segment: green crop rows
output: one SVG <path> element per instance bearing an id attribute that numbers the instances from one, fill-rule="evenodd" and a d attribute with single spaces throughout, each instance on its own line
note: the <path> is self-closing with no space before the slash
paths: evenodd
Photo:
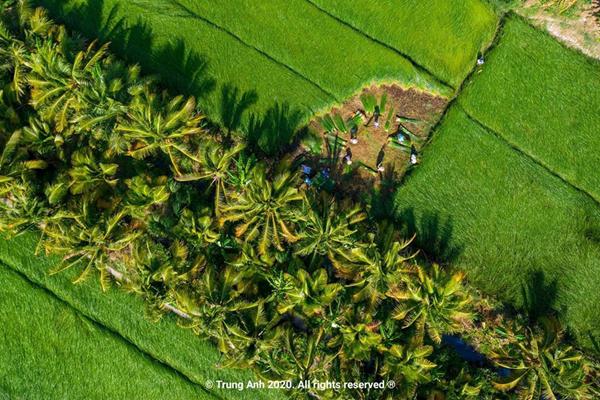
<path id="1" fill-rule="evenodd" d="M 120 338 L 89 320 L 42 289 L 34 286 L 9 268 L 0 264 L 0 323 L 2 327 L 0 345 L 0 398 L 37 400 L 60 399 L 115 399 L 119 398 L 136 399 L 206 399 L 213 398 L 200 387 L 184 379 L 174 371 L 145 356 Z"/>
<path id="2" fill-rule="evenodd" d="M 0 239 L 0 270 L 12 269 L 61 300 L 51 300 L 54 307 L 69 315 L 83 315 L 79 319 L 87 321 L 96 330 L 115 332 L 112 336 L 121 339 L 104 339 L 119 352 L 124 352 L 124 362 L 130 362 L 133 369 L 134 361 L 127 361 L 128 357 L 132 359 L 150 360 L 144 353 L 170 367 L 165 369 L 180 372 L 168 378 L 173 386 L 182 388 L 181 398 L 203 398 L 190 395 L 197 392 L 208 398 L 211 392 L 225 398 L 234 398 L 232 392 L 213 388 L 210 392 L 202 388 L 206 380 L 248 381 L 253 376 L 250 372 L 215 368 L 220 359 L 212 344 L 199 338 L 189 330 L 180 328 L 175 322 L 175 318 L 164 318 L 157 322 L 151 322 L 145 317 L 143 299 L 113 288 L 108 293 L 103 293 L 98 282 L 91 280 L 75 285 L 71 282 L 76 276 L 75 271 L 49 276 L 47 271 L 57 264 L 57 259 L 37 256 L 33 253 L 37 240 L 37 235 L 29 233 L 11 240 Z M 11 299 L 1 308 L 5 313 L 2 317 L 4 323 L 14 318 L 15 330 L 18 324 L 26 324 L 33 335 L 40 335 L 39 327 L 27 319 L 11 291 L 18 290 L 11 285 L 5 285 Z M 96 373 L 105 375 L 107 379 L 118 379 L 121 374 L 113 374 L 107 358 L 105 365 L 93 359 L 103 355 L 102 345 L 86 351 L 91 361 L 77 360 L 78 367 L 82 363 L 99 363 Z M 40 289 L 33 289 L 30 283 L 20 283 L 19 295 L 23 302 L 43 302 L 40 297 L 52 298 Z M 13 338 L 6 345 L 12 348 L 12 357 L 23 357 L 33 363 L 34 351 L 33 344 L 26 345 Z M 28 380 L 21 381 L 18 373 L 6 375 L 0 374 L 0 389 L 29 391 L 21 385 Z M 61 347 L 60 342 L 55 343 L 54 350 L 58 353 L 54 357 L 67 356 L 70 351 L 68 346 L 75 345 L 78 327 L 69 327 L 73 332 L 66 336 L 65 345 Z M 246 392 L 235 394 L 235 399 L 264 399 L 279 398 L 278 391 L 262 391 L 256 393 Z M 101 398 L 88 390 L 90 386 L 82 386 L 81 393 L 84 398 Z M 94 380 L 85 381 L 74 372 L 73 379 L 81 379 L 78 385 L 90 385 Z M 154 372 L 156 363 L 149 362 L 148 373 L 164 374 L 164 372 Z M 68 365 L 70 361 L 66 358 L 59 365 Z M 49 347 L 46 357 L 53 357 Z M 43 329 L 56 332 L 58 338 L 59 332 L 55 329 Z M 42 322 L 51 324 L 49 317 Z M 193 385 L 185 384 L 187 380 L 193 381 Z M 58 374 L 61 370 L 56 368 L 53 373 Z M 24 279 L 11 278 L 11 282 Z M 100 332 L 98 336 L 111 336 Z M 55 397 L 44 398 L 61 398 L 58 392 Z M 12 365 L 2 361 L 0 365 Z M 121 387 L 126 384 L 122 382 L 117 386 Z M 40 370 L 35 368 L 30 374 Z M 38 308 L 32 305 L 29 310 Z M 41 385 L 40 390 L 47 390 Z M 2 274 L 13 275 L 3 271 Z"/>
<path id="3" fill-rule="evenodd" d="M 481 73 L 477 73 L 439 128 L 426 152 L 422 165 L 398 192 L 397 201 L 400 214 L 422 233 L 432 250 L 456 261 L 483 290 L 531 310 L 535 314 L 551 308 L 559 311 L 582 343 L 591 346 L 600 334 L 600 321 L 596 312 L 600 306 L 600 208 L 597 203 L 600 178 L 598 174 L 600 110 L 600 69 L 591 61 L 561 45 L 516 17 L 508 17 L 497 47 L 491 53 Z"/>
<path id="4" fill-rule="evenodd" d="M 507 21 L 498 45 L 490 55 L 487 64 L 466 89 L 459 101 L 467 112 L 479 121 L 574 185 L 590 193 L 596 200 L 600 200 L 600 176 L 598 172 L 600 163 L 600 112 L 600 64 L 569 50 L 549 36 L 513 18 Z"/>
<path id="5" fill-rule="evenodd" d="M 422 31 L 414 36 L 394 35 L 386 44 L 355 27 L 353 21 L 345 23 L 305 0 L 250 2 L 246 0 L 207 2 L 188 0 L 122 1 L 118 0 L 82 1 L 37 0 L 74 27 L 89 36 L 109 40 L 122 55 L 162 75 L 165 81 L 178 90 L 188 91 L 202 98 L 204 109 L 212 119 L 219 120 L 224 107 L 220 104 L 225 86 L 236 88 L 241 92 L 255 92 L 258 101 L 251 110 L 262 112 L 277 102 L 290 104 L 306 117 L 346 99 L 370 82 L 397 82 L 405 86 L 421 88 L 448 96 L 454 87 L 459 84 L 473 64 L 477 51 L 490 41 L 496 25 L 496 18 L 489 8 L 477 2 L 453 9 L 452 13 L 446 13 L 446 2 L 438 0 L 423 1 L 441 12 L 426 16 L 426 7 L 393 7 L 393 14 L 403 25 L 412 20 L 421 20 Z M 421 67 L 419 63 L 438 51 L 444 54 L 440 60 L 432 58 Z M 431 26 L 439 27 L 439 36 L 431 36 Z M 392 4 L 387 4 L 380 12 L 392 12 Z M 474 25 L 469 24 L 474 18 L 479 22 Z M 362 20 L 358 19 L 357 26 L 362 26 Z M 371 13 L 366 7 L 363 14 Z"/>
<path id="6" fill-rule="evenodd" d="M 492 9 L 485 3 L 478 0 L 455 1 L 439 0 L 414 1 L 410 0 L 387 0 L 372 2 L 361 0 L 308 0 L 331 15 L 364 32 L 374 39 L 408 56 L 429 70 L 436 76 L 454 87 L 458 87 L 473 67 L 477 54 L 484 49 L 493 37 L 497 22 L 497 18 Z"/>

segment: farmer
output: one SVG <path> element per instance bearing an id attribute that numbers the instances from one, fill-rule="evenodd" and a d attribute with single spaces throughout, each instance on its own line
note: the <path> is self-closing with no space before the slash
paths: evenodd
<path id="1" fill-rule="evenodd" d="M 346 153 L 343 159 L 347 165 L 351 165 L 352 163 L 352 153 L 349 147 L 348 149 L 347 147 L 346 152 Z"/>
<path id="2" fill-rule="evenodd" d="M 379 119 L 381 114 L 381 110 L 378 104 L 376 107 L 375 105 L 374 116 L 374 124 L 375 128 L 378 128 L 379 126 Z"/>
<path id="3" fill-rule="evenodd" d="M 377 171 L 382 172 L 385 170 L 383 164 L 385 156 L 385 144 L 379 152 L 376 163 L 377 163 Z"/>
<path id="4" fill-rule="evenodd" d="M 406 135 L 402 132 L 401 127 L 399 127 L 397 132 L 397 136 L 396 136 L 399 143 L 400 144 L 405 144 L 406 139 L 407 141 Z"/>
<path id="5" fill-rule="evenodd" d="M 477 60 L 477 65 L 481 66 L 482 65 L 486 62 L 485 61 L 484 57 L 482 53 L 479 53 Z"/>
<path id="6" fill-rule="evenodd" d="M 410 161 L 411 165 L 414 165 L 418 163 L 417 152 L 413 145 L 411 148 Z"/>
<path id="7" fill-rule="evenodd" d="M 358 130 L 358 126 L 355 124 L 354 123 L 351 127 L 350 132 L 351 137 L 350 142 L 352 144 L 357 144 L 358 142 L 357 136 Z"/>

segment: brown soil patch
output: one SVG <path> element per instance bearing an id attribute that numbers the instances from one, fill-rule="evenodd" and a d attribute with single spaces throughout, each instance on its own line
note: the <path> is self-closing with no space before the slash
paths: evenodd
<path id="1" fill-rule="evenodd" d="M 379 100 L 383 94 L 387 92 L 387 105 L 384 114 L 380 119 L 380 127 L 375 127 L 373 121 L 367 126 L 364 120 L 360 123 L 357 136 L 358 144 L 350 144 L 350 135 L 339 133 L 339 138 L 344 139 L 346 143 L 337 156 L 339 171 L 333 171 L 332 178 L 343 185 L 344 191 L 364 190 L 364 185 L 375 185 L 383 178 L 400 178 L 409 166 L 410 155 L 393 145 L 398 127 L 400 123 L 413 134 L 422 140 L 414 142 L 416 149 L 420 150 L 422 142 L 426 140 L 433 125 L 437 122 L 448 103 L 448 99 L 413 89 L 404 89 L 398 85 L 372 85 L 339 106 L 333 108 L 326 114 L 333 115 L 338 114 L 345 120 L 349 119 L 359 110 L 363 110 L 363 105 L 359 97 L 364 94 L 372 94 Z M 327 146 L 327 136 L 325 130 L 318 121 L 323 114 L 314 118 L 309 124 L 309 130 L 323 138 L 321 162 L 328 157 Z M 391 120 L 391 125 L 387 132 L 384 126 L 390 107 L 394 110 L 394 116 Z M 347 166 L 342 158 L 346 155 L 346 149 L 351 149 L 353 165 Z M 415 120 L 417 122 L 398 122 L 395 115 Z M 383 157 L 384 173 L 377 171 L 377 166 Z M 313 155 L 312 161 L 313 167 L 317 161 Z"/>

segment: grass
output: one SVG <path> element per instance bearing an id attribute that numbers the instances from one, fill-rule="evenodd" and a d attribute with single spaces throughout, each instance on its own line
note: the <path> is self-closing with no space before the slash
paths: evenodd
<path id="1" fill-rule="evenodd" d="M 481 72 L 476 74 L 460 98 L 460 103 L 469 114 L 577 187 L 585 190 L 600 202 L 600 174 L 597 169 L 600 164 L 600 136 L 598 131 L 600 124 L 600 64 L 574 51 L 569 50 L 548 35 L 530 26 L 517 17 L 510 17 L 505 24 L 499 43 L 490 54 Z"/>
<path id="2" fill-rule="evenodd" d="M 419 233 L 424 247 L 467 272 L 469 278 L 477 287 L 538 315 L 553 309 L 558 310 L 581 344 L 591 348 L 593 337 L 600 338 L 600 319 L 597 311 L 600 307 L 600 209 L 595 202 L 511 147 L 468 117 L 458 106 L 454 106 L 446 116 L 426 150 L 421 164 L 398 191 L 396 201 L 398 219 Z"/>
<path id="3" fill-rule="evenodd" d="M 334 20 L 302 0 L 260 2 L 240 1 L 234 3 L 222 0 L 219 7 L 189 0 L 137 0 L 133 1 L 113 0 L 84 1 L 80 0 L 37 0 L 67 25 L 89 36 L 111 41 L 115 50 L 127 59 L 137 61 L 148 70 L 160 73 L 165 82 L 177 90 L 191 93 L 200 97 L 205 111 L 211 119 L 221 121 L 221 113 L 231 111 L 221 105 L 224 91 L 230 88 L 257 94 L 257 102 L 249 109 L 261 113 L 278 103 L 288 102 L 292 108 L 302 111 L 305 118 L 350 96 L 360 88 L 376 80 L 393 81 L 447 95 L 451 94 L 451 88 L 439 83 L 431 76 L 415 67 L 405 58 Z"/>
<path id="4" fill-rule="evenodd" d="M 361 0 L 304 0 L 311 2 L 328 13 L 383 43 L 408 56 L 440 78 L 454 87 L 458 87 L 469 73 L 475 63 L 477 53 L 485 48 L 493 38 L 498 20 L 492 8 L 486 2 L 477 0 L 456 1 L 440 0 L 381 0 L 377 1 Z"/>
<path id="5" fill-rule="evenodd" d="M 214 398 L 202 390 L 200 386 L 188 381 L 171 369 L 144 355 L 128 343 L 83 316 L 41 288 L 35 286 L 7 267 L 0 265 L 0 322 L 2 326 L 0 345 L 0 399 L 50 400 L 55 399 L 191 399 L 200 400 Z"/>
<path id="6" fill-rule="evenodd" d="M 57 263 L 57 259 L 36 256 L 32 253 L 38 238 L 36 234 L 29 233 L 11 240 L 0 240 L 0 262 L 17 271 L 36 284 L 47 289 L 86 317 L 120 336 L 149 355 L 178 371 L 201 386 L 206 380 L 245 381 L 254 379 L 251 371 L 219 369 L 215 367 L 219 360 L 218 351 L 212 344 L 198 337 L 190 331 L 179 327 L 175 322 L 175 317 L 166 317 L 156 323 L 151 322 L 144 317 L 144 305 L 142 299 L 113 288 L 107 293 L 102 292 L 97 281 L 91 279 L 75 286 L 71 281 L 77 276 L 77 271 L 71 271 L 51 276 L 46 272 Z M 210 391 L 224 398 L 247 399 L 268 399 L 281 398 L 281 393 L 272 390 L 256 391 L 237 391 L 219 390 L 215 388 Z M 13 314 L 14 319 L 25 319 L 26 315 Z M 128 398 L 123 396 L 112 397 L 105 398 Z M 15 321 L 15 325 L 26 321 Z"/>
<path id="7" fill-rule="evenodd" d="M 162 82 L 176 91 L 195 95 L 201 99 L 204 111 L 214 120 L 221 121 L 220 104 L 223 90 L 229 87 L 245 92 L 258 94 L 258 99 L 251 109 L 255 111 L 265 110 L 277 102 L 285 102 L 305 112 L 313 108 L 321 109 L 335 100 L 324 91 L 299 77 L 288 69 L 261 55 L 255 50 L 237 41 L 227 34 L 200 20 L 156 11 L 146 11 L 132 2 L 117 0 L 82 1 L 78 0 L 40 0 L 36 2 L 47 7 L 53 15 L 87 36 L 111 42 L 113 51 L 129 61 L 142 65 L 145 71 L 158 74 Z M 155 7 L 164 3 L 157 0 Z"/>
<path id="8" fill-rule="evenodd" d="M 414 86 L 436 91 L 441 89 L 425 73 L 418 70 L 405 58 L 324 14 L 305 0 L 275 0 L 259 2 L 251 0 L 201 2 L 193 0 L 180 0 L 179 2 L 193 13 L 209 20 L 284 63 L 332 93 L 339 103 L 357 92 L 368 83 L 375 81 L 387 82 L 396 80 L 408 86 Z M 146 0 L 140 3 L 158 3 L 152 0 Z"/>

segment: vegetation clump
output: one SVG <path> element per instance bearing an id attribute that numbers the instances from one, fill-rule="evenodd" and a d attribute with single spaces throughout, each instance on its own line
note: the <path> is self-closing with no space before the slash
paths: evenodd
<path id="1" fill-rule="evenodd" d="M 99 276 L 105 290 L 112 283 L 144 297 L 157 318 L 166 311 L 179 314 L 181 324 L 214 341 L 223 355 L 223 367 L 252 367 L 261 378 L 292 382 L 289 391 L 293 397 L 328 398 L 513 398 L 512 389 L 535 384 L 534 393 L 580 399 L 594 398 L 593 364 L 580 353 L 558 340 L 542 345 L 518 317 L 513 322 L 526 341 L 498 340 L 495 335 L 478 336 L 476 327 L 484 317 L 478 313 L 478 295 L 464 283 L 464 275 L 418 257 L 411 240 L 371 214 L 370 208 L 303 185 L 291 161 L 255 158 L 241 137 L 208 128 L 194 98 L 172 97 L 140 74 L 139 68 L 122 64 L 103 47 L 68 34 L 63 27 L 52 24 L 42 9 L 30 9 L 24 1 L 4 2 L 0 11 L 0 106 L 4 112 L 0 124 L 0 231 L 18 234 L 34 227 L 42 232 L 39 249 L 64 256 L 54 272 L 75 268 L 81 271 L 76 283 L 92 275 Z M 457 334 L 477 345 L 489 359 L 489 365 L 480 368 L 460 358 L 444 338 Z M 328 382 L 394 381 L 395 385 L 360 392 L 349 388 L 301 389 L 294 385 L 307 379 Z"/>

